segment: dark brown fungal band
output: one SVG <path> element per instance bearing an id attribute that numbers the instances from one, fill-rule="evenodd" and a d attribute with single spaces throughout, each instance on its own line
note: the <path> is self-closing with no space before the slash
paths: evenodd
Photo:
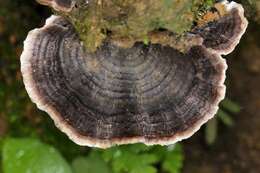
<path id="1" fill-rule="evenodd" d="M 226 4 L 231 12 L 219 20 L 210 25 L 195 29 L 193 33 L 200 36 L 204 41 L 192 47 L 184 53 L 174 48 L 157 44 L 144 45 L 143 43 L 136 43 L 130 48 L 123 48 L 115 45 L 108 39 L 94 52 L 90 52 L 84 48 L 72 25 L 62 17 L 53 16 L 48 19 L 44 27 L 30 32 L 25 42 L 24 49 L 21 59 L 21 69 L 26 90 L 34 103 L 42 110 L 46 111 L 51 117 L 59 128 L 78 144 L 105 148 L 117 144 L 121 144 L 141 142 L 148 145 L 157 144 L 171 144 L 189 137 L 217 113 L 219 102 L 224 98 L 225 92 L 224 80 L 227 66 L 225 60 L 220 56 L 233 50 L 246 28 L 247 22 L 243 14 L 243 8 L 235 3 Z M 216 28 L 219 37 L 210 36 L 211 30 Z M 223 30 L 222 26 L 226 29 L 229 23 L 232 28 Z"/>

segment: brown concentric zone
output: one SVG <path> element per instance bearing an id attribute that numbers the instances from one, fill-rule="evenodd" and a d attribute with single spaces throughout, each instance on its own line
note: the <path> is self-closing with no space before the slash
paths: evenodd
<path id="1" fill-rule="evenodd" d="M 21 69 L 25 86 L 28 93 L 33 102 L 37 104 L 38 108 L 48 113 L 54 121 L 57 127 L 71 138 L 76 144 L 105 148 L 114 145 L 142 142 L 148 145 L 159 144 L 164 145 L 171 144 L 189 137 L 194 133 L 205 123 L 215 115 L 218 109 L 219 102 L 224 98 L 225 92 L 224 79 L 225 81 L 225 73 L 227 66 L 225 61 L 221 56 L 225 51 L 219 53 L 206 48 L 202 45 L 195 46 L 185 55 L 180 55 L 177 50 L 172 49 L 168 47 L 163 47 L 159 45 L 151 45 L 149 49 L 153 52 L 165 52 L 169 51 L 172 55 L 187 57 L 192 58 L 192 63 L 191 67 L 195 66 L 196 72 L 186 69 L 192 74 L 196 74 L 195 78 L 202 83 L 208 83 L 212 88 L 207 85 L 197 85 L 200 87 L 205 86 L 206 90 L 210 90 L 210 98 L 198 97 L 204 100 L 202 108 L 198 110 L 199 115 L 188 115 L 192 117 L 186 119 L 185 123 L 175 131 L 166 135 L 160 133 L 160 130 L 155 131 L 146 129 L 148 132 L 141 135 L 140 129 L 145 130 L 145 129 L 138 127 L 139 131 L 130 135 L 120 136 L 118 131 L 108 134 L 104 134 L 104 132 L 109 133 L 103 129 L 98 129 L 103 132 L 100 135 L 95 129 L 95 136 L 88 135 L 82 126 L 82 122 L 75 120 L 69 116 L 63 114 L 67 110 L 61 111 L 54 102 L 45 99 L 49 98 L 45 94 L 52 94 L 50 93 L 43 93 L 44 86 L 38 86 L 47 82 L 41 83 L 40 79 L 35 79 L 38 73 L 36 68 L 37 64 L 37 53 L 40 55 L 35 49 L 42 44 L 40 41 L 49 41 L 45 39 L 39 39 L 44 34 L 54 34 L 50 39 L 55 39 L 55 33 L 55 32 L 64 33 L 66 38 L 74 38 L 76 37 L 68 27 L 68 23 L 64 21 L 61 17 L 53 16 L 46 21 L 46 25 L 40 29 L 36 29 L 30 32 L 24 44 L 24 50 L 21 56 Z M 99 61 L 94 61 L 89 62 L 79 58 L 78 60 L 88 69 L 87 73 L 91 72 L 91 74 L 97 76 L 103 72 L 99 66 L 102 65 Z M 67 44 L 69 40 L 63 39 L 64 45 L 69 47 L 72 51 L 67 55 L 73 55 L 73 48 L 77 47 L 81 47 L 79 42 Z M 116 48 L 108 43 L 98 52 L 102 55 L 102 49 L 106 55 L 107 50 L 114 49 L 118 51 L 122 50 Z M 194 97 L 187 97 L 186 102 L 191 104 L 197 101 Z M 148 114 L 143 113 L 141 118 L 150 118 L 156 119 L 156 116 L 153 117 Z M 100 110 L 90 110 L 95 113 L 99 112 L 102 107 L 96 103 L 95 108 Z M 149 124 L 146 126 L 144 124 L 150 121 L 146 121 L 140 120 L 140 124 L 144 123 L 143 126 L 151 128 Z M 240 17 L 244 19 L 240 8 L 237 8 L 237 5 L 232 5 L 239 10 Z M 147 110 L 153 109 L 154 105 L 147 103 L 148 107 Z M 99 97 L 95 95 L 91 95 L 94 99 L 91 101 L 95 102 Z M 60 65 L 74 64 L 73 63 L 63 61 Z M 51 81 L 51 74 L 48 74 L 45 77 Z M 66 72 L 67 76 L 74 74 L 67 70 Z M 110 89 L 106 79 L 104 86 L 108 86 L 107 90 Z M 86 58 L 91 57 L 96 57 L 92 54 L 88 54 Z M 52 41 L 53 45 L 48 46 L 55 47 L 56 42 Z M 140 43 L 134 46 L 139 50 Z M 185 73 L 179 72 L 179 76 L 183 76 Z M 113 113 L 113 106 L 110 110 L 106 110 Z M 237 39 L 239 40 L 242 34 L 240 33 Z M 58 67 L 52 65 L 52 70 Z M 179 65 L 183 62 L 176 60 Z M 121 131 L 129 132 L 126 128 Z M 108 101 L 107 105 L 103 105 L 103 108 L 110 104 Z M 106 125 L 101 127 L 110 129 Z M 205 95 L 208 92 L 201 90 Z M 73 78 L 69 81 L 73 84 Z M 168 54 L 161 53 L 166 57 Z M 141 106 L 138 109 L 145 109 Z M 162 127 L 162 132 L 166 128 Z M 204 80 L 209 78 L 211 81 Z M 195 87 L 193 90 L 200 89 Z M 43 64 L 49 63 L 43 61 Z M 115 65 L 112 67 L 118 69 Z M 189 61 L 186 62 L 188 67 Z M 66 52 L 61 55 L 66 55 Z M 117 61 L 112 62 L 117 64 Z M 156 102 L 157 106 L 160 103 Z M 179 109 L 183 108 L 182 105 Z M 80 50 L 75 52 L 81 52 Z M 143 103 L 140 105 L 146 105 Z M 168 104 L 162 105 L 162 107 Z M 178 72 L 177 66 L 176 71 Z M 136 107 L 131 108 L 136 109 Z M 112 126 L 112 124 L 107 125 Z"/>

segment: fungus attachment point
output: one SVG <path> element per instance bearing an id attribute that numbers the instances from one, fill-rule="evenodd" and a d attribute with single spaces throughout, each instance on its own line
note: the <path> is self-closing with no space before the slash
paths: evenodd
<path id="1" fill-rule="evenodd" d="M 58 11 L 66 12 L 70 12 L 74 5 L 74 1 L 72 0 L 37 0 L 40 4 L 49 6 Z"/>
<path id="2" fill-rule="evenodd" d="M 189 137 L 199 129 L 201 125 L 205 123 L 216 114 L 219 102 L 224 98 L 225 92 L 224 82 L 227 65 L 221 54 L 227 53 L 235 47 L 246 27 L 246 21 L 241 7 L 236 4 L 231 12 L 218 21 L 196 29 L 192 32 L 203 39 L 197 45 L 193 45 L 184 53 L 172 47 L 155 44 L 144 45 L 143 43 L 136 43 L 130 48 L 123 48 L 116 45 L 108 38 L 95 52 L 90 52 L 84 48 L 73 26 L 62 17 L 53 16 L 47 20 L 46 25 L 42 28 L 31 31 L 25 41 L 24 50 L 21 57 L 21 69 L 25 86 L 29 95 L 39 108 L 47 112 L 55 122 L 55 124 L 75 142 L 80 145 L 85 145 L 105 148 L 117 144 L 121 144 L 141 142 L 148 145 L 157 144 L 171 144 Z M 216 35 L 226 37 L 223 41 L 216 41 L 209 35 L 217 27 Z M 229 22 L 231 29 L 227 28 Z"/>

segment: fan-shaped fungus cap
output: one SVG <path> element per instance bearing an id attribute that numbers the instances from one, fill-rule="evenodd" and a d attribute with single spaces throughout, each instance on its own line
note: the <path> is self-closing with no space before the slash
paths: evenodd
<path id="1" fill-rule="evenodd" d="M 73 0 L 37 0 L 40 4 L 49 6 L 58 11 L 68 12 L 71 11 L 75 3 L 75 1 Z"/>
<path id="2" fill-rule="evenodd" d="M 200 27 L 194 28 L 193 32 L 200 35 L 204 40 L 204 41 L 203 45 L 207 48 L 214 52 L 225 55 L 231 53 L 239 42 L 247 27 L 248 23 L 245 17 L 244 16 L 244 11 L 243 7 L 239 4 L 234 2 L 222 1 L 223 5 L 225 5 L 227 11 L 225 15 L 223 17 L 216 21 L 210 22 L 204 26 Z"/>
<path id="3" fill-rule="evenodd" d="M 39 108 L 47 112 L 59 128 L 78 144 L 105 148 L 117 144 L 141 142 L 149 145 L 154 144 L 171 144 L 189 137 L 194 133 L 206 122 L 216 114 L 219 102 L 224 98 L 225 92 L 224 82 L 227 65 L 221 54 L 227 53 L 233 49 L 238 42 L 246 27 L 247 23 L 240 5 L 231 3 L 232 7 L 229 13 L 221 19 L 201 28 L 196 28 L 194 32 L 202 37 L 204 42 L 191 47 L 186 53 L 182 53 L 174 48 L 157 44 L 151 44 L 147 46 L 142 43 L 136 43 L 132 48 L 124 48 L 116 46 L 108 38 L 96 52 L 90 52 L 83 47 L 72 25 L 62 17 L 53 16 L 48 19 L 44 27 L 30 32 L 25 42 L 24 49 L 21 59 L 21 69 L 25 86 L 29 95 Z"/>

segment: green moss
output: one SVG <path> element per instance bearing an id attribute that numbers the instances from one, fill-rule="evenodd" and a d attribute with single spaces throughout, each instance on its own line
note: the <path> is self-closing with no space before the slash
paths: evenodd
<path id="1" fill-rule="evenodd" d="M 108 0 L 104 1 L 98 0 L 94 0 L 88 3 L 90 4 L 83 6 L 79 1 L 78 8 L 73 8 L 72 12 L 64 14 L 74 25 L 86 47 L 90 50 L 95 50 L 102 42 L 106 38 L 108 30 L 112 38 L 127 38 L 130 40 L 142 40 L 147 37 L 149 32 L 162 28 L 175 33 L 180 34 L 190 29 L 197 18 L 197 13 L 202 9 L 207 9 L 208 7 L 213 5 L 213 0 L 136 0 Z"/>

